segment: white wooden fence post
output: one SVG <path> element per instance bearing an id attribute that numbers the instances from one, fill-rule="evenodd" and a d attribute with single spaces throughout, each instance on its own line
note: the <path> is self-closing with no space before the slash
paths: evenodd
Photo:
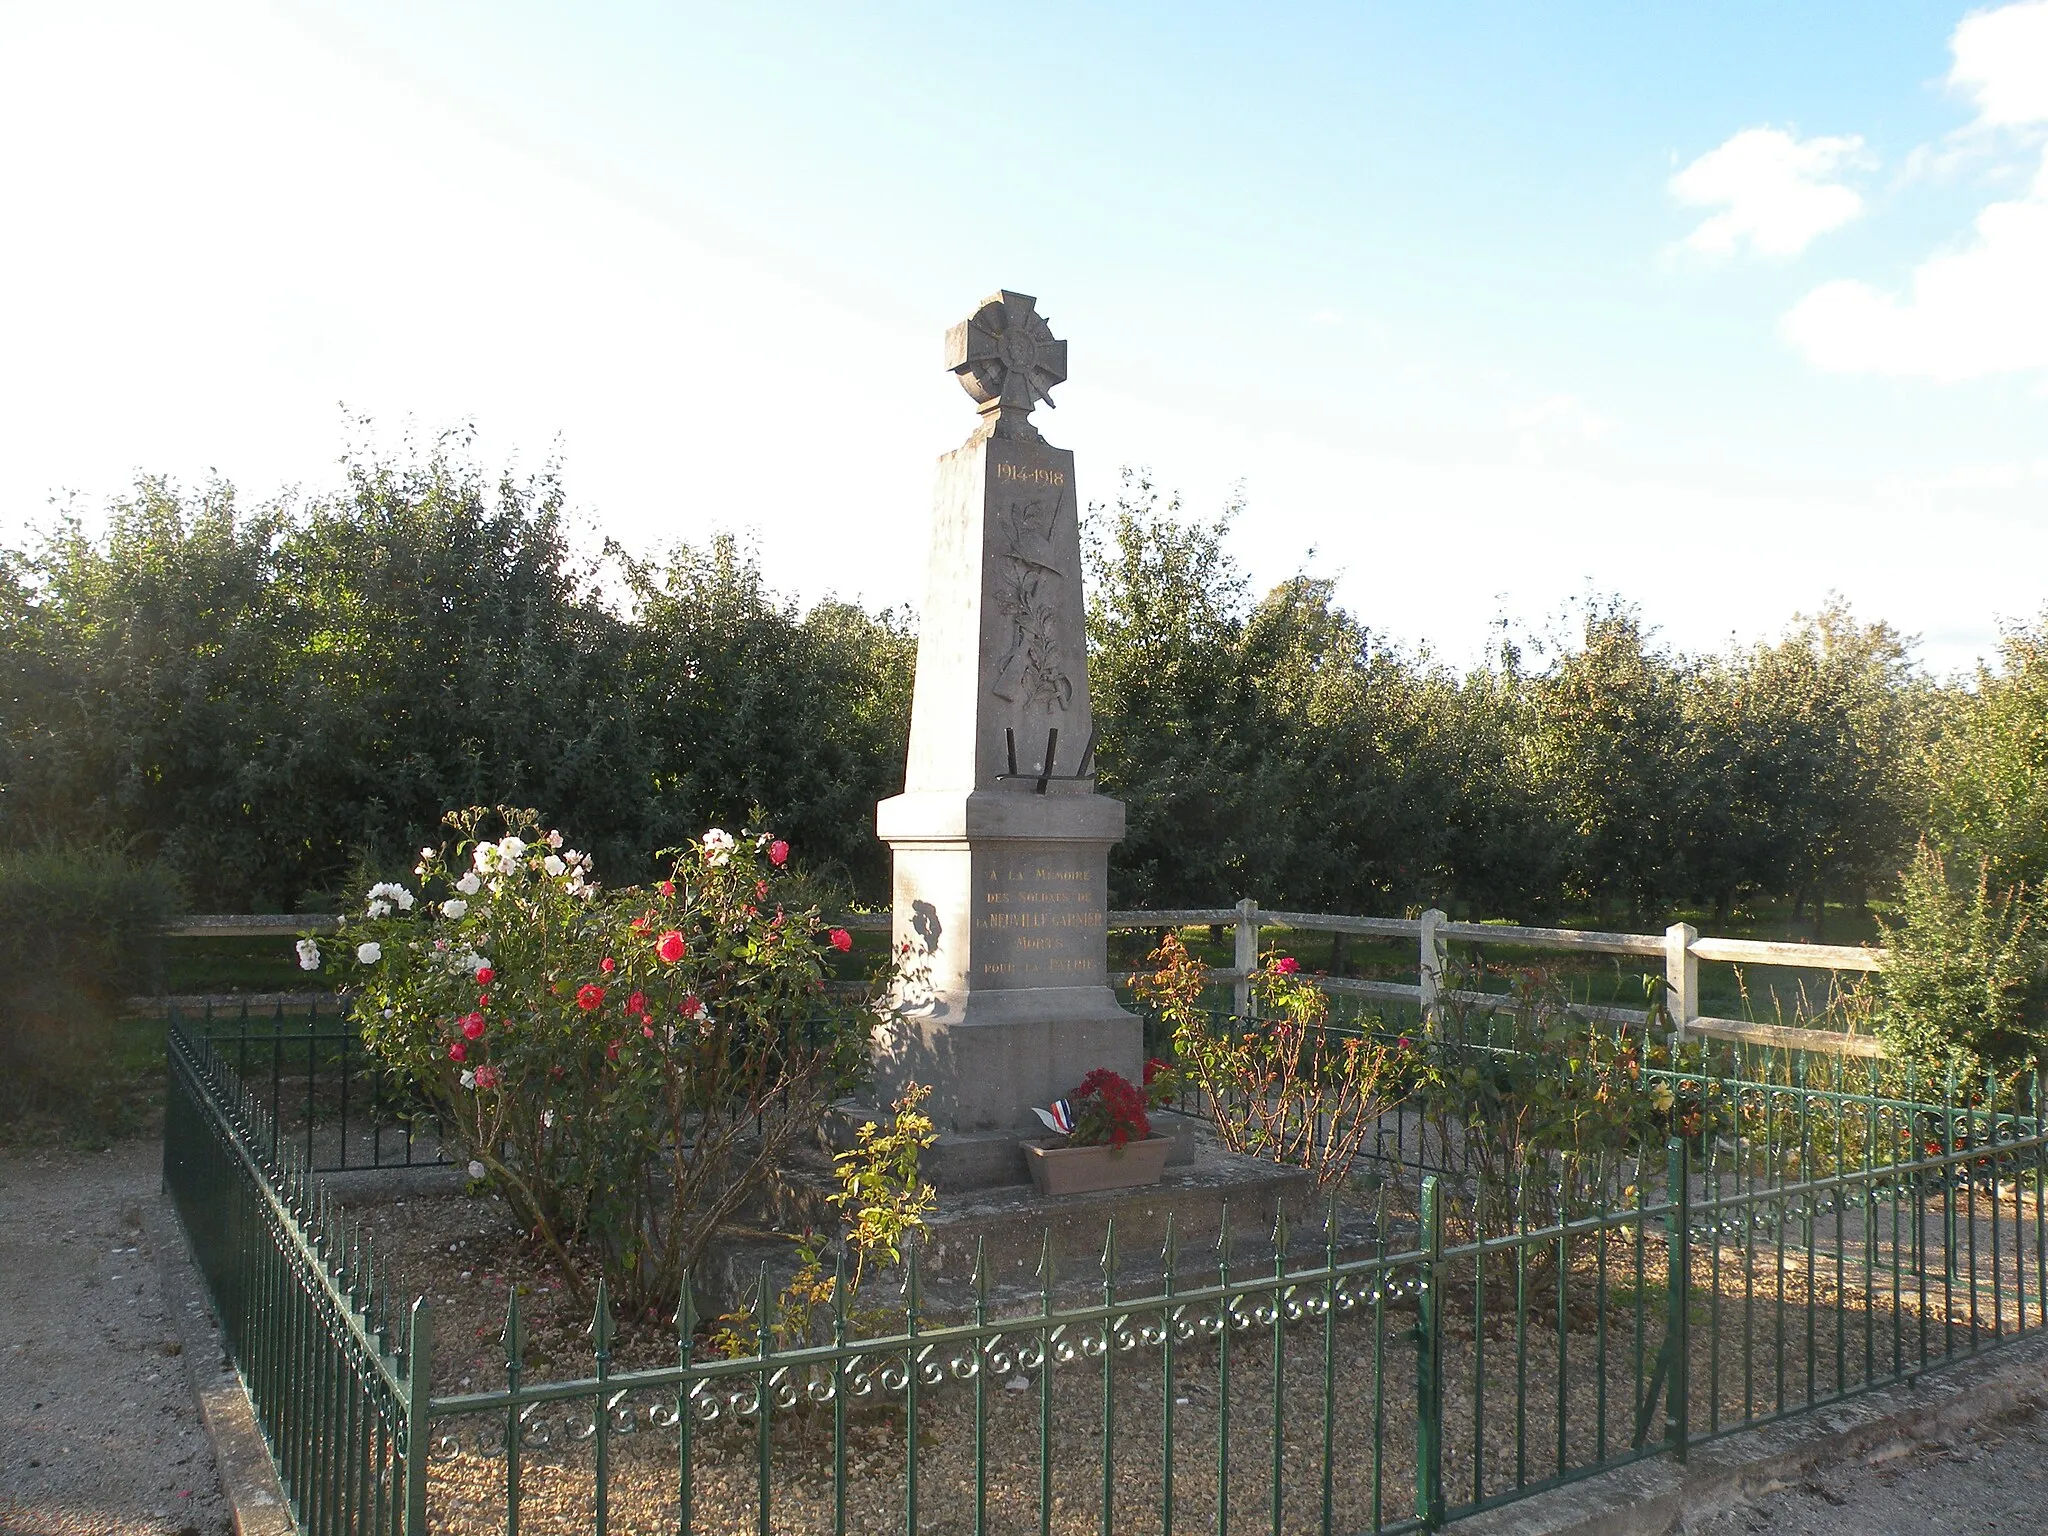
<path id="1" fill-rule="evenodd" d="M 1234 991 L 1234 1007 L 1237 1018 L 1249 1018 L 1251 1011 L 1251 994 L 1248 974 L 1257 968 L 1259 961 L 1258 903 L 1255 899 L 1244 898 L 1236 905 L 1237 919 L 1235 931 L 1234 968 L 1243 974 L 1236 981 Z"/>
<path id="2" fill-rule="evenodd" d="M 1421 1006 L 1427 1033 L 1433 1037 L 1440 1035 L 1441 1021 L 1439 1003 L 1442 977 L 1447 961 L 1446 947 L 1439 928 L 1448 919 L 1441 910 L 1432 908 L 1422 913 L 1420 921 L 1419 956 L 1418 972 Z"/>
<path id="3" fill-rule="evenodd" d="M 1665 936 L 1665 961 L 1667 986 L 1666 1005 L 1674 1025 L 1673 1044 L 1683 1042 L 1687 1037 L 1689 1023 L 1700 1016 L 1699 1001 L 1698 960 L 1691 950 L 1700 935 L 1691 924 L 1677 923 L 1667 928 Z"/>

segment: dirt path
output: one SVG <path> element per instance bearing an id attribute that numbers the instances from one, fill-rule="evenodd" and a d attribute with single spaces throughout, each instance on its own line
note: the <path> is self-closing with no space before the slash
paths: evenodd
<path id="1" fill-rule="evenodd" d="M 155 1254 L 143 1228 L 146 1210 L 162 1214 L 154 1229 L 175 1232 L 159 1190 L 160 1142 L 127 1142 L 107 1152 L 0 1151 L 0 1530 L 11 1536 L 214 1536 L 232 1528 L 172 1318 L 168 1317 Z"/>
<path id="2" fill-rule="evenodd" d="M 1800 1483 L 1686 1526 L 1687 1536 L 1959 1536 L 1993 1532 L 2006 1536 L 2035 1536 L 2048 1531 L 2048 1415 L 2031 1410 L 2020 1416 L 1982 1425 L 1946 1441 L 1881 1452 L 1878 1457 L 1823 1467 Z"/>

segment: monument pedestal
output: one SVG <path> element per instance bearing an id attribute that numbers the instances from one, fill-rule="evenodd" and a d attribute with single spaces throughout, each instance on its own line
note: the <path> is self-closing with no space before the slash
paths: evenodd
<path id="1" fill-rule="evenodd" d="M 1104 899 L 1107 851 L 1123 830 L 1123 805 L 1093 794 L 1055 796 L 999 790 L 901 795 L 878 807 L 878 830 L 895 854 L 895 939 L 901 970 L 896 1015 L 876 1030 L 871 1052 L 880 1103 L 891 1103 L 911 1080 L 932 1089 L 926 1106 L 943 1138 L 925 1159 L 928 1175 L 940 1190 L 977 1189 L 1029 1181 L 1020 1142 L 1046 1133 L 1031 1107 L 1051 1105 L 1100 1067 L 1140 1082 L 1143 1068 L 1142 1023 L 1119 1004 L 1107 983 Z"/>

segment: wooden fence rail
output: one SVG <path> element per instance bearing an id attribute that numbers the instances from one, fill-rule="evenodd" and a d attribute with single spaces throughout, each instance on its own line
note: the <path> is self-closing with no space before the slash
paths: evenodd
<path id="1" fill-rule="evenodd" d="M 1250 898 L 1225 909 L 1110 910 L 1106 924 L 1112 929 L 1173 929 L 1202 926 L 1233 929 L 1233 966 L 1211 969 L 1211 978 L 1235 984 L 1237 1010 L 1249 1011 L 1248 978 L 1257 965 L 1264 929 L 1296 930 L 1412 940 L 1419 946 L 1415 984 L 1325 977 L 1322 984 L 1330 992 L 1413 1003 L 1429 1017 L 1447 1000 L 1482 1006 L 1501 1002 L 1499 995 L 1444 988 L 1450 942 L 1561 952 L 1662 958 L 1665 965 L 1666 1007 L 1680 1041 L 1692 1035 L 1866 1058 L 1883 1056 L 1883 1045 L 1873 1036 L 1721 1018 L 1700 1013 L 1698 967 L 1700 961 L 1857 973 L 1881 972 L 1889 955 L 1883 948 L 1703 937 L 1689 924 L 1674 924 L 1661 935 L 1458 922 L 1433 909 L 1411 919 L 1267 910 Z M 333 931 L 335 917 L 285 915 L 213 915 L 184 918 L 166 929 L 171 937 L 257 937 Z M 892 923 L 887 913 L 845 913 L 835 924 L 854 930 L 887 931 Z M 1646 1010 L 1592 1006 L 1585 1011 L 1613 1023 L 1646 1023 Z"/>

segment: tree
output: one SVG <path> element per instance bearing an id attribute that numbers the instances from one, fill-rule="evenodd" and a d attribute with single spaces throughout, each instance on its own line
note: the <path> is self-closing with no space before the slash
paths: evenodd
<path id="1" fill-rule="evenodd" d="M 1998 668 L 1979 667 L 1974 690 L 1954 692 L 1943 699 L 1919 762 L 1924 770 L 1930 832 L 1940 846 L 1970 860 L 1988 860 L 1992 882 L 2002 886 L 2022 881 L 2038 888 L 2048 884 L 2048 612 L 2035 626 L 2011 626 L 2002 637 Z"/>
<path id="2" fill-rule="evenodd" d="M 766 812 L 814 872 L 827 872 L 874 898 L 887 889 L 886 853 L 874 834 L 874 804 L 902 787 L 916 642 L 903 616 L 828 600 L 800 618 L 796 604 L 769 591 L 755 556 L 722 534 L 704 549 L 679 546 L 659 564 L 636 562 L 619 551 L 636 604 L 630 690 L 650 753 L 652 842 L 671 846 L 713 824 L 742 826 L 756 806 Z"/>
<path id="3" fill-rule="evenodd" d="M 1576 648 L 1566 650 L 1532 684 L 1531 748 L 1541 791 L 1572 835 L 1567 894 L 1573 900 L 1638 919 L 1685 894 L 1678 809 L 1685 796 L 1683 755 L 1674 748 L 1682 740 L 1683 698 L 1690 671 L 1661 650 L 1654 650 L 1635 610 L 1614 601 L 1586 612 Z"/>

